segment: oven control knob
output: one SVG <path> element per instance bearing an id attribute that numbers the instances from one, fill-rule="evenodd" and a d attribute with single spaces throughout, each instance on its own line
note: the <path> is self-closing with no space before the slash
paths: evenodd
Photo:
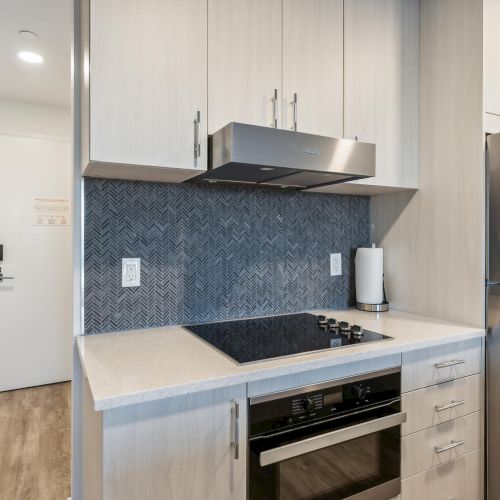
<path id="1" fill-rule="evenodd" d="M 332 318 L 331 318 L 329 319 L 328 320 L 328 326 L 329 330 L 333 331 L 339 329 L 339 323 L 336 319 Z"/>
<path id="2" fill-rule="evenodd" d="M 362 327 L 358 325 L 352 325 L 351 332 L 352 332 L 352 336 L 356 338 L 362 338 L 364 335 L 364 331 Z"/>
<path id="3" fill-rule="evenodd" d="M 352 328 L 350 323 L 346 321 L 340 321 L 339 326 L 342 332 L 346 332 L 346 333 L 351 331 L 351 327 Z"/>
<path id="4" fill-rule="evenodd" d="M 307 411 L 310 411 L 314 409 L 314 403 L 312 399 L 310 398 L 304 398 L 301 403 L 302 407 Z"/>
<path id="5" fill-rule="evenodd" d="M 366 397 L 370 391 L 369 387 L 365 386 L 361 384 L 354 384 L 351 389 L 351 393 L 357 398 L 362 400 L 366 398 Z"/>
<path id="6" fill-rule="evenodd" d="M 327 325 L 327 320 L 326 316 L 322 315 L 317 316 L 318 324 L 321 327 L 323 327 Z"/>

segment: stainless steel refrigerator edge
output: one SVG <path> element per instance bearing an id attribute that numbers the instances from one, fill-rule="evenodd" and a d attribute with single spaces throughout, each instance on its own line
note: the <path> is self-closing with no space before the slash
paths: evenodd
<path id="1" fill-rule="evenodd" d="M 487 420 L 486 424 L 487 454 L 486 470 L 487 476 L 487 495 L 489 499 L 500 499 L 500 447 L 500 134 L 492 134 L 487 137 L 486 158 L 486 204 L 487 244 L 486 321 L 487 328 L 486 349 L 486 398 Z"/>

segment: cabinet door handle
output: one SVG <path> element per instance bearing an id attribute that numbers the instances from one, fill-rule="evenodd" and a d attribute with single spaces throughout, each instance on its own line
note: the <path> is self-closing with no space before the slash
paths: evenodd
<path id="1" fill-rule="evenodd" d="M 232 408 L 233 425 L 234 433 L 234 439 L 231 445 L 234 449 L 234 457 L 237 461 L 239 458 L 239 412 L 239 402 L 234 400 Z"/>
<path id="2" fill-rule="evenodd" d="M 438 369 L 442 368 L 449 367 L 465 363 L 465 360 L 455 359 L 456 360 L 451 360 L 443 362 L 435 363 L 435 367 Z"/>
<path id="3" fill-rule="evenodd" d="M 297 132 L 298 128 L 298 97 L 297 93 L 294 93 L 293 99 L 291 103 L 293 108 L 293 121 L 292 130 Z"/>
<path id="4" fill-rule="evenodd" d="M 465 441 L 461 440 L 462 441 L 451 441 L 450 444 L 445 445 L 441 447 L 435 447 L 435 452 L 439 454 L 444 452 L 455 448 L 461 446 L 465 444 Z"/>
<path id="5" fill-rule="evenodd" d="M 201 114 L 200 111 L 197 111 L 195 116 L 194 123 L 194 154 L 195 164 L 197 167 L 197 160 L 201 155 L 200 131 Z"/>
<path id="6" fill-rule="evenodd" d="M 278 128 L 278 89 L 274 89 L 273 106 L 273 126 L 274 128 Z"/>
<path id="7" fill-rule="evenodd" d="M 463 400 L 459 400 L 461 401 L 451 401 L 450 403 L 442 405 L 443 406 L 435 406 L 435 410 L 438 412 L 444 411 L 445 410 L 454 408 L 465 404 L 465 401 Z"/>

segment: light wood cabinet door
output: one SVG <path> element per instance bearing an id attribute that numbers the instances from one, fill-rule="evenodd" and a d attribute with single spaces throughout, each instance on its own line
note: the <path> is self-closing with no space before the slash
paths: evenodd
<path id="1" fill-rule="evenodd" d="M 500 116 L 500 54 L 499 50 L 500 44 L 500 31 L 498 28 L 500 24 L 500 2 L 497 0 L 484 0 L 484 98 L 485 112 Z"/>
<path id="2" fill-rule="evenodd" d="M 407 421 L 401 425 L 401 432 L 403 436 L 479 411 L 481 407 L 482 383 L 482 376 L 477 374 L 405 393 L 401 395 L 402 408 L 407 414 Z"/>
<path id="3" fill-rule="evenodd" d="M 233 121 L 263 126 L 274 126 L 275 117 L 280 126 L 280 106 L 282 83 L 282 0 L 208 0 L 208 133 L 212 134 L 222 127 Z M 273 101 L 275 89 L 278 97 L 277 102 Z"/>
<path id="4" fill-rule="evenodd" d="M 344 6 L 344 38 L 345 42 L 344 77 L 344 134 L 346 138 L 376 143 L 376 176 L 371 179 L 355 181 L 351 186 L 358 184 L 384 187 L 418 188 L 419 140 L 419 0 L 347 0 Z"/>
<path id="5" fill-rule="evenodd" d="M 481 442 L 481 412 L 477 412 L 403 437 L 401 444 L 401 477 L 405 478 L 449 461 L 480 448 Z"/>
<path id="6" fill-rule="evenodd" d="M 283 69 L 282 128 L 295 130 L 295 122 L 297 131 L 334 137 L 342 137 L 343 133 L 343 0 L 283 0 Z"/>
<path id="7" fill-rule="evenodd" d="M 175 169 L 201 170 L 206 168 L 207 150 L 206 130 L 207 118 L 207 0 L 90 0 L 90 161 L 112 164 L 137 165 Z M 198 136 L 200 143 L 199 151 L 195 152 Z"/>
<path id="8" fill-rule="evenodd" d="M 424 499 L 433 500 L 447 500 L 451 499 L 470 500 L 477 500 L 482 499 L 481 450 L 477 450 L 454 460 L 403 480 L 401 484 L 401 500 L 420 500 Z"/>
<path id="9" fill-rule="evenodd" d="M 246 384 L 207 391 L 105 411 L 103 417 L 103 497 L 107 500 L 148 500 L 171 499 L 210 500 L 242 500 L 246 498 L 247 412 Z M 235 457 L 235 425 L 239 429 L 239 458 Z M 235 418 L 234 401 L 239 402 L 239 419 Z"/>
<path id="10" fill-rule="evenodd" d="M 429 348 L 414 350 L 403 353 L 402 360 L 401 389 L 403 393 L 460 378 L 480 373 L 482 362 L 482 356 L 481 339 L 471 339 L 464 341 L 444 344 Z"/>

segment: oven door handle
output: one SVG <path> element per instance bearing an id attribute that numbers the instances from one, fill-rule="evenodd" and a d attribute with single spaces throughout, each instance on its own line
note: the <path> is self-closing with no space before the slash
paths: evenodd
<path id="1" fill-rule="evenodd" d="M 400 425 L 406 421 L 407 417 L 406 412 L 399 412 L 394 414 L 333 431 L 261 452 L 259 456 L 259 462 L 261 466 L 266 466 L 341 443 L 347 441 L 393 427 Z"/>

